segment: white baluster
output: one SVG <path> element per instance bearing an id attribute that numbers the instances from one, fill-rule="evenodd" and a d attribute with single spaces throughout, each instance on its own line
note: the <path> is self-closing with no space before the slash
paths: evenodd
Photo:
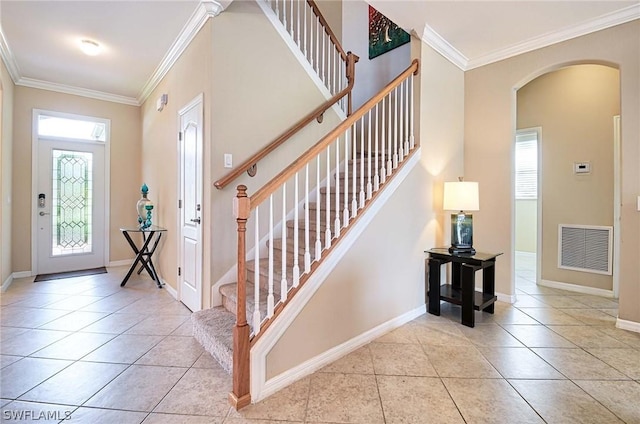
<path id="1" fill-rule="evenodd" d="M 282 238 L 282 259 L 281 257 L 282 265 L 282 273 L 280 285 L 281 284 L 280 290 L 281 292 L 281 301 L 285 302 L 287 298 L 288 285 L 287 278 L 287 224 L 286 217 L 287 213 L 286 200 L 286 189 L 287 185 L 284 181 L 282 188 L 282 220 L 281 224 L 282 228 L 281 234 Z"/>
<path id="2" fill-rule="evenodd" d="M 314 35 L 315 29 L 314 30 L 315 14 L 311 12 L 310 11 L 309 32 L 309 59 L 311 66 L 315 69 L 314 59 L 315 55 Z"/>
<path id="3" fill-rule="evenodd" d="M 386 106 L 385 108 L 386 100 L 386 95 L 382 100 L 382 108 L 381 112 L 382 116 L 382 135 L 381 156 L 381 160 L 380 167 L 381 165 L 380 174 L 381 182 L 384 184 L 386 181 L 386 165 L 385 158 L 386 146 L 385 129 L 388 128 L 389 123 L 389 119 L 386 115 Z"/>
<path id="4" fill-rule="evenodd" d="M 282 0 L 282 22 L 286 32 L 287 28 L 287 23 L 286 4 L 287 0 Z"/>
<path id="5" fill-rule="evenodd" d="M 413 78 L 410 76 L 411 85 L 410 90 L 410 144 L 412 150 L 415 147 L 414 130 L 414 89 Z"/>
<path id="6" fill-rule="evenodd" d="M 303 38 L 304 54 L 308 61 L 309 59 L 307 44 L 307 31 L 308 33 L 307 25 L 307 11 L 308 7 L 306 5 L 306 1 L 303 7 Z"/>
<path id="7" fill-rule="evenodd" d="M 400 125 L 399 132 L 399 148 L 398 153 L 400 162 L 404 159 L 404 102 L 403 83 L 401 83 L 399 89 L 400 87 L 400 99 L 398 107 L 399 111 L 399 127 Z"/>
<path id="8" fill-rule="evenodd" d="M 276 15 L 278 18 L 279 19 L 280 17 L 280 13 L 278 5 L 278 0 L 275 0 L 275 9 L 274 9 L 276 13 Z"/>
<path id="9" fill-rule="evenodd" d="M 329 85 L 328 84 L 326 76 L 326 58 L 325 54 L 326 50 L 326 33 L 324 30 L 322 25 L 320 23 L 319 27 L 321 32 L 322 43 L 321 54 L 321 68 L 320 73 L 321 79 L 325 85 Z"/>
<path id="10" fill-rule="evenodd" d="M 339 136 L 336 140 L 336 165 L 335 176 L 336 180 L 335 189 L 335 222 L 334 231 L 335 237 L 339 237 L 340 235 L 341 224 L 340 217 L 341 210 L 340 209 L 341 202 L 340 201 L 340 182 L 339 177 L 340 155 L 340 139 Z"/>
<path id="11" fill-rule="evenodd" d="M 350 128 L 348 128 L 345 133 L 344 146 L 345 153 L 344 168 L 345 181 L 344 186 L 344 203 L 343 224 L 344 228 L 348 226 L 350 214 L 349 211 L 349 201 L 348 197 L 349 177 L 349 158 L 350 132 Z"/>
<path id="12" fill-rule="evenodd" d="M 404 136 L 404 154 L 406 157 L 409 153 L 410 148 L 409 135 L 409 125 L 408 125 L 410 113 L 409 110 L 409 81 L 407 78 L 404 82 L 405 92 L 404 98 L 405 100 L 404 114 L 403 125 L 405 129 Z"/>
<path id="13" fill-rule="evenodd" d="M 259 232 L 259 207 L 256 207 L 255 212 L 255 221 L 254 256 L 254 301 L 253 324 L 253 330 L 255 335 L 259 334 L 261 321 L 261 314 L 259 309 L 260 291 L 260 270 L 259 263 L 260 265 Z"/>
<path id="14" fill-rule="evenodd" d="M 357 164 L 356 159 L 357 161 L 356 128 L 355 122 L 352 127 L 352 190 L 352 206 L 351 215 L 354 219 L 357 215 L 358 204 L 356 195 L 357 189 Z"/>
<path id="15" fill-rule="evenodd" d="M 394 90 L 394 118 L 393 141 L 393 169 L 397 168 L 398 164 L 398 109 L 399 105 L 398 100 L 397 86 Z"/>
<path id="16" fill-rule="evenodd" d="M 388 109 L 387 136 L 388 149 L 387 162 L 387 166 L 386 175 L 391 176 L 393 166 L 392 163 L 392 159 L 393 155 L 392 150 L 392 120 L 393 116 L 392 111 L 392 96 L 390 92 L 388 95 Z"/>
<path id="17" fill-rule="evenodd" d="M 305 269 L 305 273 L 310 272 L 311 266 L 310 243 L 309 224 L 310 226 L 309 215 L 309 166 L 307 163 L 305 170 L 305 220 L 304 224 L 305 234 L 305 251 L 304 255 Z"/>
<path id="18" fill-rule="evenodd" d="M 316 222 L 316 232 L 315 255 L 314 260 L 319 261 L 321 257 L 322 244 L 321 243 L 321 230 L 320 207 L 321 200 L 320 185 L 320 154 L 316 158 Z"/>
<path id="19" fill-rule="evenodd" d="M 268 265 L 268 286 L 267 309 L 267 318 L 271 318 L 274 313 L 274 271 L 273 232 L 273 194 L 271 194 L 269 204 L 269 242 Z M 259 262 L 256 266 L 260 266 Z"/>
<path id="20" fill-rule="evenodd" d="M 290 22 L 291 34 L 293 40 L 294 38 L 294 16 L 293 11 L 294 1 L 296 0 L 292 0 L 291 2 L 290 9 Z"/>
<path id="21" fill-rule="evenodd" d="M 365 182 L 364 171 L 365 159 L 364 153 L 365 155 L 364 148 L 364 136 L 365 138 L 364 129 L 364 116 L 360 120 L 360 183 L 359 202 L 360 208 L 363 208 L 365 203 L 365 187 L 364 180 Z"/>
<path id="22" fill-rule="evenodd" d="M 300 2 L 297 3 L 297 9 L 296 18 L 297 16 L 296 33 L 297 43 L 298 47 L 302 49 L 301 44 L 300 31 L 301 33 L 301 8 L 305 8 L 304 3 Z"/>
<path id="23" fill-rule="evenodd" d="M 368 125 L 367 148 L 367 172 L 368 170 L 367 177 L 367 199 L 371 199 L 372 195 L 372 182 L 371 178 L 372 170 L 372 149 L 371 140 L 372 142 L 371 135 L 371 110 L 369 110 L 367 114 Z"/>
<path id="24" fill-rule="evenodd" d="M 326 199 L 325 210 L 326 218 L 325 241 L 325 250 L 331 247 L 332 236 L 331 231 L 331 221 L 330 223 L 331 215 L 331 195 L 330 191 L 331 185 L 331 178 L 330 155 L 330 144 L 326 151 L 326 179 L 327 183 L 326 190 Z M 338 184 L 336 181 L 336 187 Z"/>
<path id="25" fill-rule="evenodd" d="M 378 192 L 380 185 L 380 176 L 378 170 L 379 151 L 379 112 L 378 108 L 379 102 L 375 106 L 375 141 L 374 139 L 375 147 L 375 157 L 374 184 L 374 191 Z"/>
<path id="26" fill-rule="evenodd" d="M 294 182 L 294 220 L 293 243 L 293 287 L 298 287 L 299 283 L 300 274 L 299 257 L 299 184 L 298 177 L 300 173 L 296 172 Z M 286 244 L 286 240 L 282 242 Z"/>

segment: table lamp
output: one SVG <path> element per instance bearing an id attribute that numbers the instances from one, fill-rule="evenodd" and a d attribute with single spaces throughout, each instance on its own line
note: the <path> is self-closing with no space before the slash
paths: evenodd
<path id="1" fill-rule="evenodd" d="M 451 215 L 451 245 L 449 252 L 455 254 L 475 254 L 476 252 L 473 246 L 473 232 L 472 215 L 464 211 L 475 211 L 479 210 L 479 191 L 477 182 L 465 182 L 461 176 L 458 182 L 444 182 L 444 191 L 443 210 L 459 211 Z"/>

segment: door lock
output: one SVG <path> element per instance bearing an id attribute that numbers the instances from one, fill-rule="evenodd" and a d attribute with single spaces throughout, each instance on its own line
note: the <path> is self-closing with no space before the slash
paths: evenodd
<path id="1" fill-rule="evenodd" d="M 201 220 L 200 218 L 196 218 L 194 219 L 190 219 L 190 221 L 195 223 L 200 224 Z"/>
<path id="2" fill-rule="evenodd" d="M 50 213 L 47 213 L 43 211 L 40 211 L 39 214 L 41 216 L 50 215 Z"/>

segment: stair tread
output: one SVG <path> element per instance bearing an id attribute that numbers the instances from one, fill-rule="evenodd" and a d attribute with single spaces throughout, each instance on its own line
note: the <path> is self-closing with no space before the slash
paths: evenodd
<path id="1" fill-rule="evenodd" d="M 231 313 L 222 307 L 218 306 L 209 309 L 198 311 L 192 314 L 191 318 L 193 326 L 193 336 L 203 347 L 209 353 L 214 357 L 229 374 L 231 374 L 233 359 L 233 329 L 236 320 L 235 315 Z"/>

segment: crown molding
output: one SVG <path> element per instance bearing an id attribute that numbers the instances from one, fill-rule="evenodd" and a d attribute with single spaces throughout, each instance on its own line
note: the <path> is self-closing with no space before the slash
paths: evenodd
<path id="1" fill-rule="evenodd" d="M 20 71 L 18 65 L 12 52 L 7 42 L 4 34 L 0 25 L 0 55 L 6 67 L 11 78 L 15 84 L 20 78 Z"/>
<path id="2" fill-rule="evenodd" d="M 224 9 L 222 4 L 213 0 L 200 1 L 200 4 L 182 30 L 178 37 L 173 44 L 140 92 L 137 99 L 138 104 L 143 104 L 185 50 L 210 17 L 212 18 L 220 14 Z"/>
<path id="3" fill-rule="evenodd" d="M 453 46 L 432 28 L 428 25 L 426 23 L 421 37 L 424 42 L 446 58 L 448 60 L 462 70 L 465 71 L 469 62 L 468 58 Z"/>
<path id="4" fill-rule="evenodd" d="M 640 3 L 597 17 L 594 19 L 562 29 L 563 30 L 548 33 L 476 58 L 469 60 L 464 70 L 468 70 L 489 64 L 548 46 L 595 32 L 632 21 L 640 18 Z"/>
<path id="5" fill-rule="evenodd" d="M 74 95 L 106 101 L 118 103 L 135 106 L 141 106 L 135 98 L 108 93 L 100 91 L 82 88 L 35 79 L 22 77 L 15 82 L 16 86 L 21 86 L 38 89 L 52 91 L 61 93 Z"/>

